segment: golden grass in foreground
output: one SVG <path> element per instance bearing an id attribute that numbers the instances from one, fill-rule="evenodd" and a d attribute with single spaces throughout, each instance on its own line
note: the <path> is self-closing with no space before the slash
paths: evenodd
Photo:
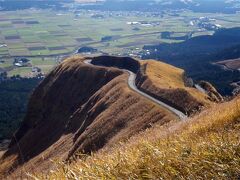
<path id="1" fill-rule="evenodd" d="M 163 131 L 159 128 L 150 129 L 129 140 L 128 143 L 119 145 L 110 150 L 102 151 L 70 165 L 60 165 L 58 170 L 49 173 L 49 175 L 38 176 L 41 180 L 42 178 L 53 179 L 130 179 L 218 179 L 238 179 L 240 175 L 240 96 L 233 101 L 218 105 L 202 113 L 196 118 L 170 126 Z"/>

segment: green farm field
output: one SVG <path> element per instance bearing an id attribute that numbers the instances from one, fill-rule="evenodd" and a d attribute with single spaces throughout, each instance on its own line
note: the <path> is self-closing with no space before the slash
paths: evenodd
<path id="1" fill-rule="evenodd" d="M 161 32 L 168 31 L 176 33 L 172 37 L 183 36 L 190 32 L 195 32 L 193 36 L 212 34 L 212 31 L 199 31 L 198 26 L 191 26 L 189 23 L 191 19 L 206 16 L 216 19 L 216 22 L 224 27 L 231 27 L 240 26 L 240 14 L 223 15 L 221 14 L 205 14 L 189 12 L 184 12 L 177 16 L 167 14 L 162 17 L 156 17 L 148 15 L 139 15 L 127 13 L 121 15 L 111 14 L 104 12 L 92 12 L 82 11 L 78 14 L 71 12 L 62 12 L 50 10 L 30 10 L 0 12 L 0 58 L 6 62 L 0 64 L 0 68 L 6 68 L 10 67 L 14 57 L 26 57 L 30 59 L 33 66 L 42 67 L 45 73 L 56 65 L 55 57 L 72 55 L 79 47 L 88 46 L 96 48 L 101 52 L 117 55 L 128 55 L 135 53 L 136 49 L 140 49 L 147 44 L 156 44 L 164 42 L 170 43 L 175 42 L 180 42 L 180 40 L 166 39 L 161 39 Z M 7 74 L 12 75 L 19 74 L 23 76 L 29 75 L 30 68 L 15 68 Z M 101 39 L 107 36 L 115 37 L 106 42 L 102 42 Z M 92 15 L 101 13 L 102 18 L 97 18 Z M 41 58 L 52 58 L 51 62 L 43 60 Z M 131 24 L 128 22 L 145 22 L 145 25 L 139 23 Z"/>

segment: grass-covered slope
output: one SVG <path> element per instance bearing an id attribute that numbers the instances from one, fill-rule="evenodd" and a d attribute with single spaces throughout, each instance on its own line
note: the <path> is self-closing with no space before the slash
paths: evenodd
<path id="1" fill-rule="evenodd" d="M 192 88 L 193 84 L 188 84 L 185 74 L 184 70 L 181 69 L 162 62 L 152 60 L 142 61 L 128 57 L 121 57 L 103 56 L 93 58 L 93 64 L 120 68 L 127 69 L 137 74 L 136 83 L 137 87 L 146 93 L 166 103 L 187 114 L 192 114 L 197 111 L 202 107 L 210 106 L 212 98 L 207 95 L 199 91 L 195 88 Z"/>
<path id="2" fill-rule="evenodd" d="M 121 173 L 128 175 L 132 176 L 131 171 L 136 174 L 134 169 L 140 168 L 145 173 L 145 167 L 148 171 L 148 164 L 141 165 L 140 162 L 149 156 L 149 168 L 159 161 L 155 158 L 155 162 L 151 162 L 152 157 L 145 147 L 144 143 L 150 144 L 158 146 L 158 140 L 163 134 L 167 134 L 166 129 L 162 127 L 170 123 L 176 123 L 179 119 L 169 111 L 130 89 L 128 85 L 128 73 L 118 68 L 129 69 L 137 74 L 138 87 L 148 92 L 168 101 L 177 106 L 185 108 L 189 107 L 193 108 L 202 101 L 208 101 L 206 95 L 201 93 L 194 88 L 185 86 L 183 69 L 181 70 L 172 66 L 154 61 L 143 62 L 130 58 L 109 57 L 109 56 L 94 58 L 93 63 L 100 60 L 100 64 L 105 63 L 110 66 L 115 66 L 119 68 L 110 67 L 96 66 L 83 63 L 87 58 L 76 56 L 66 60 L 53 70 L 41 83 L 34 92 L 30 100 L 28 107 L 28 111 L 19 129 L 13 137 L 9 148 L 0 160 L 0 179 L 7 177 L 11 179 L 25 178 L 27 172 L 32 173 L 45 173 L 51 169 L 55 169 L 55 163 L 51 160 L 64 161 L 72 161 L 74 158 L 83 157 L 93 152 L 98 152 L 104 149 L 110 149 L 120 142 L 123 142 L 120 146 L 112 149 L 113 155 L 106 159 L 111 153 L 103 155 L 105 157 L 99 157 L 98 161 L 89 164 L 89 173 L 95 174 L 94 178 L 98 178 L 102 172 L 108 173 L 113 172 L 113 175 L 125 178 Z M 138 136 L 129 144 L 125 142 L 133 136 Z M 146 133 L 142 133 L 146 128 L 156 127 Z M 92 169 L 96 165 L 101 162 L 105 164 L 99 164 L 100 169 Z M 101 170 L 102 166 L 111 166 L 106 170 Z M 121 159 L 122 153 L 126 159 Z M 63 179 L 60 176 L 55 179 Z M 179 89 L 185 93 L 178 92 Z M 119 174 L 112 171 L 117 170 Z M 90 172 L 93 170 L 97 172 Z"/>
<path id="3" fill-rule="evenodd" d="M 176 121 L 179 119 L 170 112 L 129 89 L 127 81 L 129 75 L 120 69 L 94 66 L 83 63 L 84 58 L 77 56 L 66 60 L 52 71 L 41 83 L 34 92 L 30 100 L 28 107 L 28 111 L 24 120 L 19 129 L 12 139 L 10 147 L 0 160 L 0 179 L 6 176 L 10 175 L 10 179 L 22 178 L 26 176 L 26 172 L 44 172 L 54 167 L 54 163 L 50 160 L 66 160 L 70 159 L 77 154 L 94 152 L 104 147 L 109 147 L 120 141 L 123 141 L 136 134 L 156 124 L 163 125 L 171 121 Z"/>
<path id="4" fill-rule="evenodd" d="M 157 98 L 162 100 L 178 109 L 187 114 L 191 114 L 199 110 L 203 106 L 209 106 L 212 100 L 210 96 L 201 92 L 195 88 L 191 87 L 194 85 L 188 83 L 188 80 L 183 69 L 178 68 L 165 63 L 151 60 L 149 61 L 141 61 L 141 70 L 138 76 L 138 87 L 142 90 L 151 95 Z"/>
<path id="5" fill-rule="evenodd" d="M 92 179 L 239 179 L 240 175 L 240 96 L 231 101 L 217 105 L 203 112 L 198 116 L 192 119 L 165 127 L 157 127 L 148 130 L 130 139 L 127 143 L 118 145 L 113 148 L 104 150 L 86 158 L 78 160 L 70 165 L 60 165 L 57 170 L 46 175 L 38 176 L 42 178 L 57 179 L 73 178 Z"/>

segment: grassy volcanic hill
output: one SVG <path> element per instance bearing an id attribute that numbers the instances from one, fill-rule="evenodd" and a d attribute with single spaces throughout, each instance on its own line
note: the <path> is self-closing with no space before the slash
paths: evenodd
<path id="1" fill-rule="evenodd" d="M 64 165 L 60 165 L 57 170 L 44 175 L 37 175 L 38 178 L 57 179 L 63 179 L 68 178 L 76 179 L 80 177 L 87 179 L 224 179 L 229 179 L 238 180 L 240 176 L 240 110 L 240 97 L 236 97 L 232 101 L 216 105 L 205 111 L 199 115 L 187 121 L 183 121 L 164 127 L 157 126 L 151 129 L 145 131 L 130 139 L 124 144 L 119 144 L 112 148 L 107 148 L 84 159 L 80 159 L 68 166 Z"/>
<path id="2" fill-rule="evenodd" d="M 129 88 L 128 83 L 128 73 L 118 68 L 88 65 L 83 62 L 86 58 L 76 56 L 66 60 L 52 71 L 41 83 L 34 92 L 30 100 L 26 116 L 19 129 L 15 134 L 12 140 L 8 150 L 0 159 L 0 177 L 5 177 L 9 175 L 10 178 L 24 177 L 27 172 L 45 172 L 55 167 L 54 160 L 71 160 L 73 157 L 80 156 L 84 153 L 96 152 L 104 147 L 111 147 L 119 142 L 123 142 L 144 130 L 156 126 L 161 127 L 169 123 L 173 123 L 179 121 L 178 117 L 173 114 L 169 111 L 142 96 Z M 93 58 L 93 63 L 99 63 L 108 62 L 109 66 L 124 67 L 137 73 L 139 87 L 149 93 L 153 94 L 157 93 L 156 97 L 162 98 L 183 109 L 194 109 L 199 106 L 209 106 L 211 103 L 208 96 L 190 87 L 186 87 L 184 81 L 183 71 L 172 66 L 153 61 L 145 62 L 141 62 L 131 58 L 120 58 L 104 56 Z M 172 92 L 163 96 L 161 94 L 164 90 Z M 173 98 L 175 93 L 178 98 Z"/>
<path id="3" fill-rule="evenodd" d="M 92 63 L 96 65 L 102 65 L 110 67 L 116 67 L 120 68 L 127 69 L 137 74 L 136 84 L 138 88 L 156 98 L 178 109 L 186 114 L 191 114 L 198 110 L 203 106 L 207 106 L 211 104 L 211 101 L 216 101 L 218 102 L 222 100 L 221 96 L 219 94 L 218 98 L 214 98 L 203 93 L 194 88 L 193 89 L 193 84 L 188 82 L 190 80 L 185 75 L 184 70 L 178 68 L 165 63 L 152 60 L 143 61 L 139 61 L 135 59 L 128 57 L 118 57 L 101 56 L 93 58 Z M 215 89 L 215 93 L 217 93 Z"/>

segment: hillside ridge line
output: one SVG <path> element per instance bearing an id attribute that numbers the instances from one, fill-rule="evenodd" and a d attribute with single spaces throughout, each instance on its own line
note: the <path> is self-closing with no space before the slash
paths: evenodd
<path id="1" fill-rule="evenodd" d="M 171 106 L 145 93 L 138 89 L 135 82 L 136 78 L 136 74 L 131 71 L 130 71 L 126 69 L 121 69 L 123 70 L 129 74 L 128 83 L 129 87 L 134 91 L 142 96 L 143 96 L 148 99 L 161 106 L 170 111 L 174 114 L 178 116 L 180 120 L 185 120 L 189 117 L 185 115 L 185 114 Z M 88 65 L 97 66 L 90 63 L 93 61 L 90 59 L 86 60 L 83 61 L 83 62 Z"/>

